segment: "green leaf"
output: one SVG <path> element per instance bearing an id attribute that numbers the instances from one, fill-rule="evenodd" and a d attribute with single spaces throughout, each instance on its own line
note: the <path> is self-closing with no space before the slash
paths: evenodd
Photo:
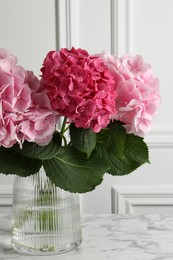
<path id="1" fill-rule="evenodd" d="M 99 134 L 99 135 L 96 146 L 95 151 L 99 157 L 106 161 L 106 163 L 110 165 L 108 172 L 109 173 L 113 175 L 123 175 L 131 173 L 143 164 L 147 162 L 149 162 L 148 155 L 148 148 L 146 144 L 143 140 L 143 138 L 136 136 L 132 134 L 126 134 L 126 136 L 124 139 L 124 132 L 123 135 L 119 138 L 123 138 L 122 139 L 120 143 L 121 148 L 119 151 L 118 146 L 117 148 L 118 143 L 115 137 L 116 135 L 112 137 L 110 136 L 114 135 L 112 127 L 107 127 L 107 131 L 103 130 L 104 133 Z M 111 148 L 110 143 L 110 139 L 111 141 L 112 149 L 109 148 Z M 113 147 L 117 147 L 114 150 Z M 104 134 L 104 139 L 103 137 Z"/>
<path id="2" fill-rule="evenodd" d="M 65 190 L 72 192 L 84 193 L 92 190 L 98 185 L 102 182 L 103 177 L 104 173 L 108 170 L 109 166 L 105 162 L 99 158 L 93 153 L 87 160 L 85 155 L 72 147 L 62 147 L 53 159 L 45 160 L 44 159 L 43 164 L 46 174 L 51 180 L 57 186 Z"/>
<path id="3" fill-rule="evenodd" d="M 27 157 L 35 159 L 39 159 L 43 160 L 51 158 L 57 153 L 60 148 L 61 142 L 61 138 L 59 133 L 57 132 L 56 132 L 53 137 L 51 141 L 48 145 L 44 146 L 37 145 L 36 143 L 29 142 L 25 141 L 22 145 L 22 149 L 20 148 L 18 144 L 14 146 L 14 149 L 19 153 Z"/>
<path id="4" fill-rule="evenodd" d="M 125 146 L 126 138 L 126 131 L 122 124 L 116 121 L 110 125 L 111 135 L 110 141 L 111 143 L 112 148 L 114 153 L 116 153 L 118 158 L 121 159 L 125 158 L 124 157 L 124 154 L 123 154 Z M 112 146 L 112 142 L 115 143 L 115 146 Z"/>
<path id="5" fill-rule="evenodd" d="M 125 129 L 119 121 L 115 121 L 111 123 L 110 123 L 106 129 L 101 131 L 102 132 L 99 138 L 101 140 L 102 138 L 102 141 L 101 142 L 105 144 L 107 149 L 107 151 L 113 152 L 119 159 L 123 159 L 124 158 L 124 154 L 123 154 L 125 146 L 126 136 L 126 131 Z"/>
<path id="6" fill-rule="evenodd" d="M 128 134 L 127 137 L 125 147 L 125 156 L 130 160 L 131 160 L 135 161 L 141 164 L 148 162 L 149 164 L 149 155 L 148 148 L 142 137 L 137 136 L 133 134 Z"/>
<path id="7" fill-rule="evenodd" d="M 107 172 L 113 175 L 125 175 L 131 173 L 143 164 L 149 162 L 148 155 L 148 148 L 144 141 L 143 142 L 143 138 L 136 136 L 132 134 L 128 134 L 126 138 L 126 141 L 124 153 L 124 159 L 122 160 L 118 158 L 111 153 L 108 156 L 111 163 L 111 169 Z"/>
<path id="8" fill-rule="evenodd" d="M 70 127 L 70 133 L 72 145 L 77 149 L 82 152 L 86 153 L 87 155 L 87 157 L 89 157 L 94 149 L 96 144 L 96 134 L 90 129 L 77 128 L 74 124 L 71 124 Z"/>
<path id="9" fill-rule="evenodd" d="M 28 158 L 24 156 L 23 156 L 16 151 L 12 149 L 8 149 L 0 148 L 0 172 L 7 175 L 8 174 L 14 174 L 25 177 L 36 173 L 40 169 L 41 165 L 42 164 L 40 160 L 36 160 Z"/>

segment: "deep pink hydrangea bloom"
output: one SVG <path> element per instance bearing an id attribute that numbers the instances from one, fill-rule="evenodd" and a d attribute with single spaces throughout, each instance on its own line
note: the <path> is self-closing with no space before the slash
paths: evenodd
<path id="1" fill-rule="evenodd" d="M 112 76 L 108 69 L 108 68 L 100 57 L 89 55 L 87 51 L 73 48 L 70 50 L 63 48 L 58 52 L 52 51 L 48 53 L 44 61 L 43 66 L 41 69 L 43 82 L 42 83 L 47 92 L 50 99 L 52 108 L 60 114 L 60 115 L 68 117 L 69 121 L 75 123 L 76 127 L 87 128 L 91 128 L 94 132 L 98 132 L 109 124 L 112 115 L 116 114 L 115 104 L 116 92 L 114 88 L 114 81 Z"/>
<path id="2" fill-rule="evenodd" d="M 115 119 L 119 120 L 125 123 L 125 126 L 128 133 L 133 133 L 137 135 L 142 136 L 149 131 L 151 123 L 154 117 L 157 113 L 160 103 L 159 81 L 153 75 L 153 71 L 150 65 L 144 62 L 143 58 L 139 55 L 135 56 L 130 55 L 126 55 L 120 58 L 117 58 L 111 55 L 102 52 L 101 56 L 108 66 L 111 72 L 114 77 L 115 83 L 115 88 L 117 92 L 116 105 L 116 109 L 118 110 L 118 114 L 116 115 Z"/>
<path id="3" fill-rule="evenodd" d="M 22 67 L 17 64 L 17 60 L 14 56 L 10 54 L 4 49 L 0 49 L 0 145 L 8 148 L 12 146 L 18 142 L 21 144 L 26 140 L 30 142 L 35 142 L 38 144 L 43 145 L 47 144 L 51 140 L 53 132 L 55 128 L 55 116 L 50 107 L 49 100 L 46 93 L 39 93 L 40 83 L 36 76 L 32 73 L 34 72 L 27 71 Z M 39 98 L 36 96 L 41 95 Z"/>

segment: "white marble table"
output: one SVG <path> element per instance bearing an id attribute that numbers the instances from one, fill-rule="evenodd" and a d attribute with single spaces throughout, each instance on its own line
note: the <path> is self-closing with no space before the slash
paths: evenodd
<path id="1" fill-rule="evenodd" d="M 147 215 L 143 216 L 125 215 L 91 215 L 82 217 L 83 242 L 78 250 L 59 255 L 49 256 L 32 256 L 22 255 L 16 252 L 11 248 L 10 239 L 11 217 L 8 215 L 0 215 L 0 260 L 16 259 L 33 260 L 45 259 L 46 260 L 89 260 L 105 260 L 109 259 L 114 260 L 173 260 L 173 215 Z"/>

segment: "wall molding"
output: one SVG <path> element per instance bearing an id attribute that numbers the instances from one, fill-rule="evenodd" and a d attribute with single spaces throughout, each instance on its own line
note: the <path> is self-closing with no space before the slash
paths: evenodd
<path id="1" fill-rule="evenodd" d="M 57 1 L 55 0 L 56 23 L 56 40 L 57 50 L 58 50 L 63 47 L 70 48 L 73 46 L 78 47 L 79 43 L 79 0 L 59 0 Z"/>
<path id="2" fill-rule="evenodd" d="M 171 185 L 153 185 L 149 186 L 143 185 L 117 185 L 113 187 L 112 187 L 111 191 L 112 205 L 112 213 L 117 214 L 129 214 L 133 213 L 133 209 L 140 206 L 143 207 L 148 207 L 155 206 L 165 207 L 165 206 L 169 207 L 173 207 L 173 186 Z"/>
<path id="3" fill-rule="evenodd" d="M 172 149 L 173 147 L 173 127 L 155 127 L 146 135 L 145 139 L 147 143 L 150 148 L 165 148 Z"/>
<path id="4" fill-rule="evenodd" d="M 117 56 L 120 56 L 126 53 L 129 53 L 131 49 L 131 31 L 133 27 L 131 25 L 132 21 L 131 16 L 132 18 L 133 2 L 134 1 L 122 0 L 110 0 L 110 9 L 111 22 L 110 20 L 111 26 L 111 53 Z"/>

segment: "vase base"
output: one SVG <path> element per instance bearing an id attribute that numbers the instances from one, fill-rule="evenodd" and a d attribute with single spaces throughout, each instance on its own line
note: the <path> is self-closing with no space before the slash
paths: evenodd
<path id="1" fill-rule="evenodd" d="M 56 255 L 65 253 L 70 251 L 75 250 L 79 247 L 82 241 L 82 239 L 78 241 L 70 244 L 65 245 L 62 247 L 56 248 L 49 246 L 44 246 L 41 248 L 35 248 L 23 246 L 23 245 L 19 243 L 15 243 L 13 242 L 11 243 L 13 248 L 17 251 L 24 254 L 35 255 Z"/>

